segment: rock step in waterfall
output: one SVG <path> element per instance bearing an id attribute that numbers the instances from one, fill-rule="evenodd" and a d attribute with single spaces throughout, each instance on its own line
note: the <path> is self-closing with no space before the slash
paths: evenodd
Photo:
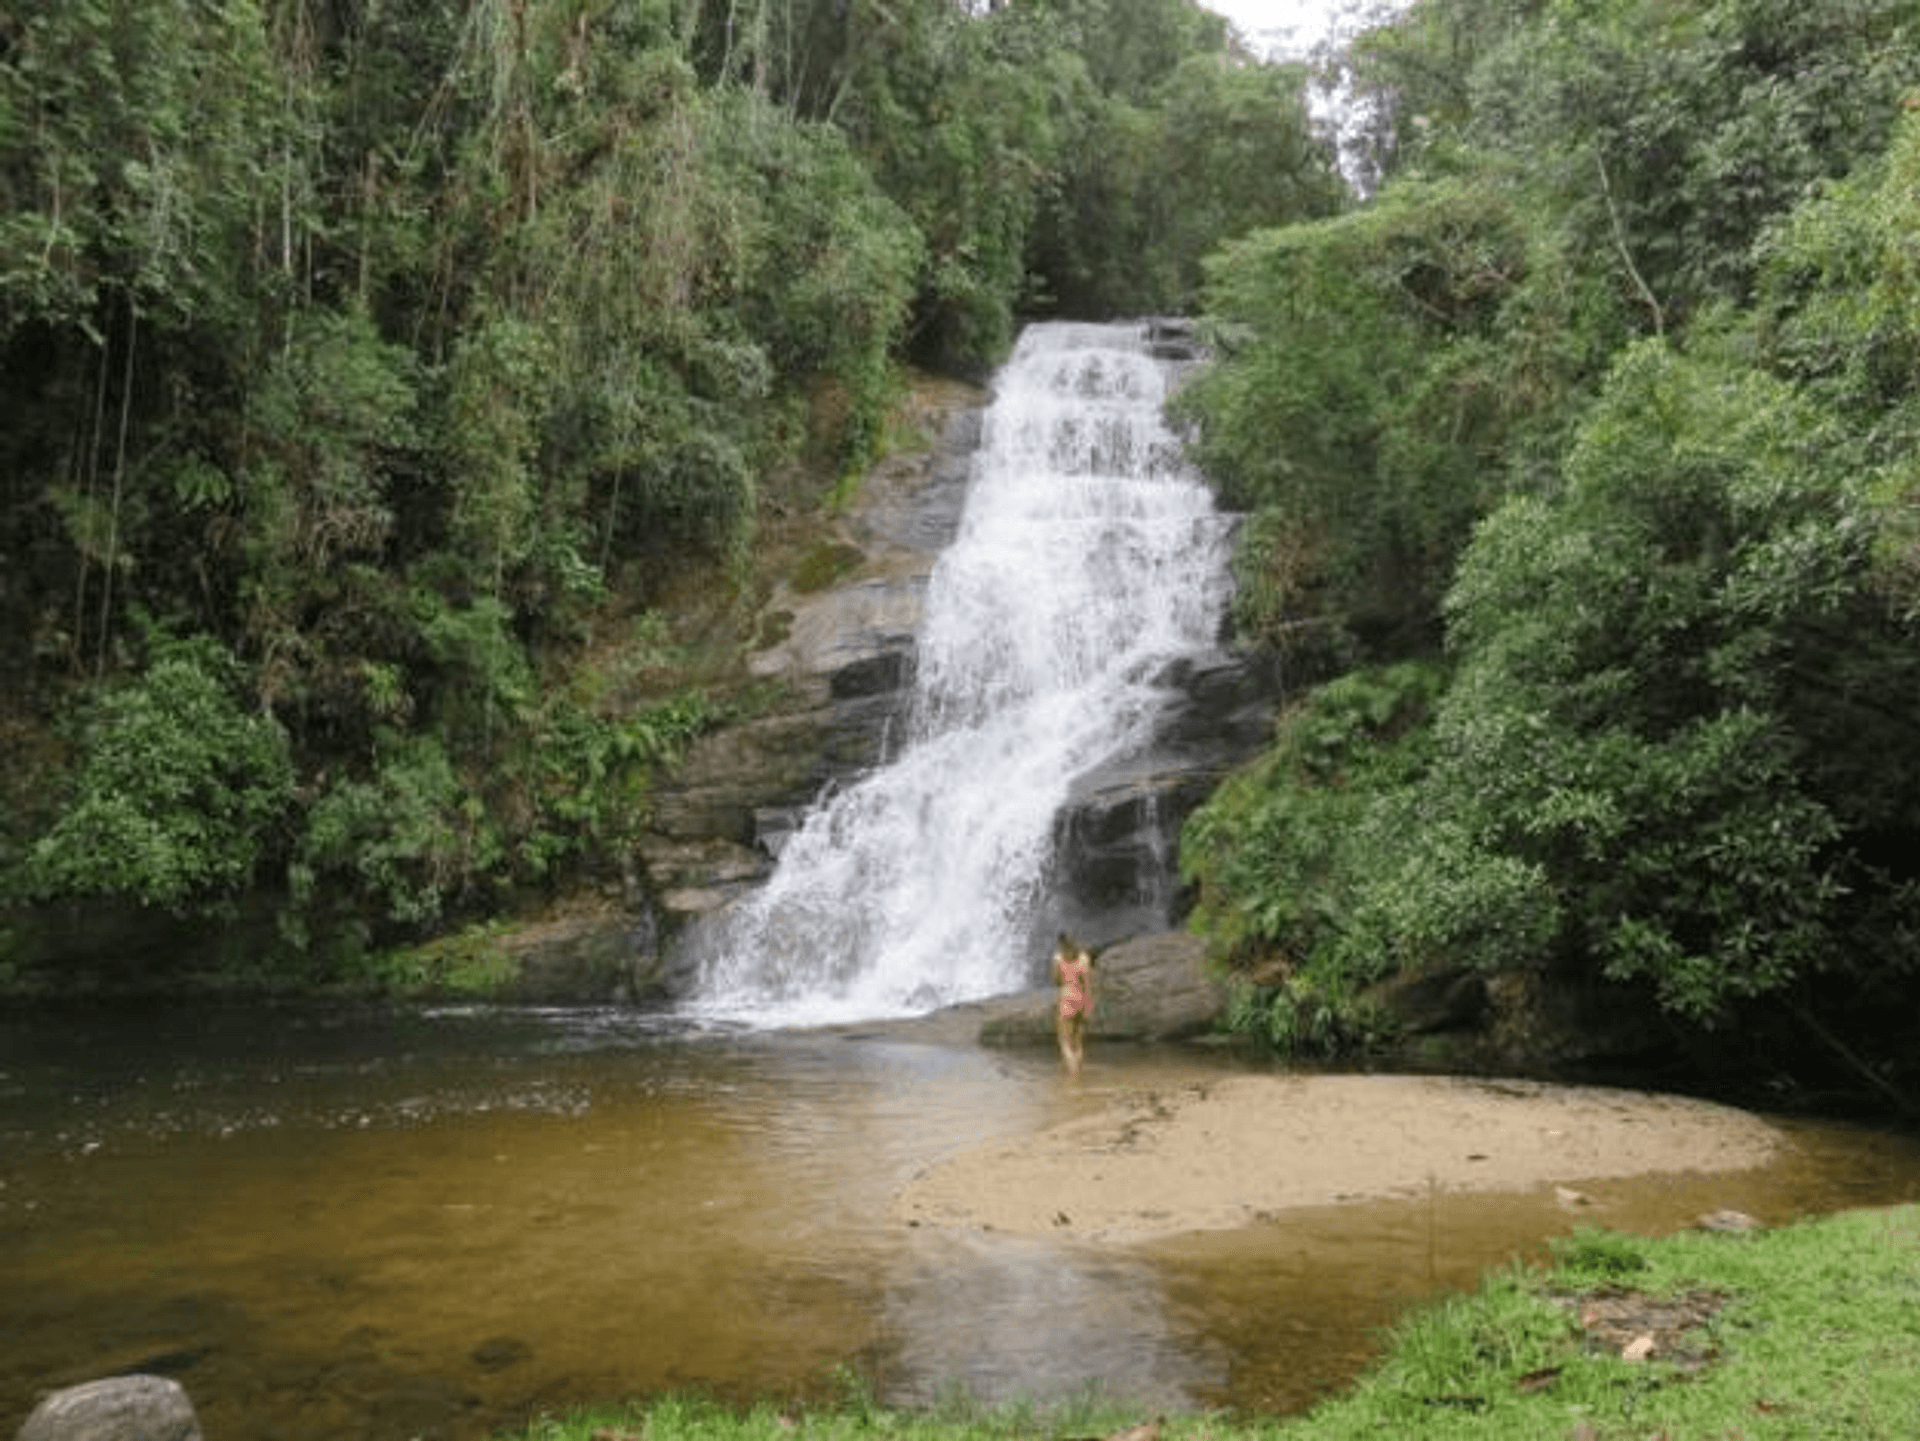
<path id="1" fill-rule="evenodd" d="M 996 380 L 964 478 L 964 501 L 928 573 L 877 566 L 848 580 L 842 593 L 890 619 L 910 663 L 812 638 L 804 652 L 829 669 L 828 696 L 872 715 L 884 704 L 884 752 L 851 769 L 786 826 L 766 824 L 779 807 L 757 808 L 756 839 L 779 856 L 771 875 L 691 926 L 681 942 L 689 1013 L 767 1026 L 911 1015 L 1034 985 L 1053 930 L 1069 926 L 1097 942 L 1165 927 L 1173 916 L 1173 843 L 1180 822 L 1226 770 L 1264 742 L 1273 706 L 1271 678 L 1220 648 L 1233 518 L 1219 513 L 1164 416 L 1164 402 L 1189 357 L 1147 324 L 1030 326 Z M 951 504 L 951 487 L 928 486 L 936 515 Z"/>

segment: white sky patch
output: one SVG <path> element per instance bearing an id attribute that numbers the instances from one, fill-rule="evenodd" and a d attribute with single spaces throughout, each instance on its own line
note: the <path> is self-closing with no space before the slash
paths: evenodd
<path id="1" fill-rule="evenodd" d="M 1206 8 L 1231 20 L 1256 50 L 1277 59 L 1306 59 L 1324 42 L 1343 43 L 1364 30 L 1383 23 L 1405 10 L 1411 0 L 1202 0 Z"/>
<path id="2" fill-rule="evenodd" d="M 1314 60 L 1327 50 L 1341 48 L 1358 35 L 1392 21 L 1409 8 L 1413 0 L 1201 0 L 1207 9 L 1228 19 L 1255 53 L 1272 60 Z M 1330 136 L 1339 153 L 1339 166 L 1350 187 L 1365 196 L 1378 180 L 1361 137 L 1373 117 L 1367 105 L 1355 98 L 1346 73 L 1324 76 L 1307 89 L 1308 112 L 1316 128 Z"/>

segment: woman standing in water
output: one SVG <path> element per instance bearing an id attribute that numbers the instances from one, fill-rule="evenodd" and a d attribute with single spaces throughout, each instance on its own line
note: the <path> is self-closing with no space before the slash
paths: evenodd
<path id="1" fill-rule="evenodd" d="M 1059 989 L 1056 1026 L 1060 1052 L 1070 1074 L 1077 1074 L 1083 1061 L 1085 1025 L 1093 1004 L 1093 954 L 1068 933 L 1060 933 L 1052 961 L 1053 978 Z"/>

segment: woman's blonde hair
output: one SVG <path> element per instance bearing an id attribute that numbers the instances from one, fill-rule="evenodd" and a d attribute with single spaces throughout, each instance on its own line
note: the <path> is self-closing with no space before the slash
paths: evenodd
<path id="1" fill-rule="evenodd" d="M 1063 931 L 1058 934 L 1055 956 L 1083 956 L 1090 967 L 1095 961 L 1095 954 L 1092 948 L 1081 941 L 1071 933 Z"/>

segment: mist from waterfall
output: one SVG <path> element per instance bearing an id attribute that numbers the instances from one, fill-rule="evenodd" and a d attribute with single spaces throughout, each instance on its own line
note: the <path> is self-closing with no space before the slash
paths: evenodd
<path id="1" fill-rule="evenodd" d="M 1156 683 L 1170 661 L 1206 650 L 1217 637 L 1228 592 L 1229 528 L 1166 423 L 1162 407 L 1177 368 L 1149 353 L 1145 326 L 1050 323 L 1026 328 L 994 386 L 958 532 L 930 576 L 902 745 L 885 765 L 819 802 L 784 848 L 768 884 L 709 921 L 692 942 L 700 971 L 690 1013 L 772 1027 L 905 1015 L 1024 988 L 1044 978 L 1045 923 L 1059 816 L 1076 776 L 1143 747 L 1169 694 Z"/>

